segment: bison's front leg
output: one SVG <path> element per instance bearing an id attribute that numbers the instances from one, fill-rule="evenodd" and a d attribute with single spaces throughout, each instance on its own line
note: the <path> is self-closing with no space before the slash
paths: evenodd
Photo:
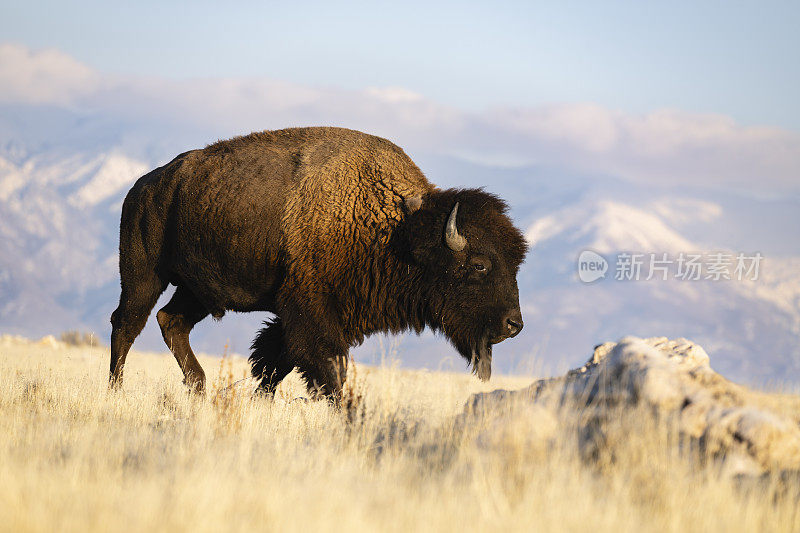
<path id="1" fill-rule="evenodd" d="M 285 344 L 283 327 L 279 317 L 265 322 L 265 326 L 257 335 L 252 345 L 252 352 L 249 359 L 253 376 L 259 380 L 258 390 L 269 395 L 273 394 L 280 383 L 295 367 Z"/>
<path id="2" fill-rule="evenodd" d="M 346 379 L 347 367 L 347 353 L 332 357 L 327 357 L 298 366 L 301 372 L 306 381 L 307 389 L 313 398 L 326 398 L 338 404 L 341 398 L 342 389 Z"/>
<path id="3" fill-rule="evenodd" d="M 281 314 L 286 348 L 292 360 L 305 379 L 309 393 L 316 398 L 324 397 L 338 402 L 346 378 L 348 350 L 349 346 L 345 341 L 341 326 L 331 317 L 326 317 L 318 312 L 312 312 L 305 309 L 300 310 L 288 305 Z"/>

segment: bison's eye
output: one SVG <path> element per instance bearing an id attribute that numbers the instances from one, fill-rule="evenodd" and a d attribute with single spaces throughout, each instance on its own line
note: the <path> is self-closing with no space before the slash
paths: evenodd
<path id="1" fill-rule="evenodd" d="M 488 271 L 492 264 L 487 259 L 481 258 L 476 258 L 471 261 L 471 266 L 474 271 L 479 274 L 484 274 Z"/>

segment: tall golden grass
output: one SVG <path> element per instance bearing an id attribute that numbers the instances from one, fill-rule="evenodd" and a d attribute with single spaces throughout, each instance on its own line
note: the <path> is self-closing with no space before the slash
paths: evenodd
<path id="1" fill-rule="evenodd" d="M 645 413 L 622 417 L 607 435 L 610 453 L 597 452 L 589 459 L 567 432 L 556 447 L 531 446 L 512 421 L 498 427 L 495 413 L 463 421 L 457 417 L 470 394 L 495 387 L 522 388 L 531 378 L 494 378 L 488 386 L 467 375 L 358 366 L 350 376 L 343 409 L 335 409 L 324 402 L 303 402 L 304 388 L 294 374 L 281 386 L 273 400 L 250 396 L 242 386 L 230 386 L 248 372 L 245 359 L 200 358 L 212 383 L 205 399 L 188 395 L 171 355 L 131 352 L 123 391 L 106 391 L 107 352 L 98 347 L 6 341 L 0 344 L 0 529 L 8 531 L 258 531 L 327 530 L 350 531 L 481 531 L 800 531 L 796 484 L 770 477 L 745 483 L 728 478 L 713 467 L 687 457 L 659 424 Z"/>

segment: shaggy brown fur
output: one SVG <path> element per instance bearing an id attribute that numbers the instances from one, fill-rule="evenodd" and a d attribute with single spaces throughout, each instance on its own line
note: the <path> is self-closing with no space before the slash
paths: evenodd
<path id="1" fill-rule="evenodd" d="M 111 383 L 121 382 L 125 356 L 160 294 L 171 283 L 178 287 L 171 301 L 158 312 L 158 323 L 190 386 L 202 391 L 206 378 L 187 341 L 191 328 L 209 314 L 219 318 L 227 311 L 270 311 L 277 316 L 256 337 L 251 358 L 254 373 L 268 392 L 296 366 L 304 374 L 311 390 L 336 396 L 344 382 L 348 349 L 376 331 L 422 330 L 425 326 L 444 332 L 484 380 L 490 373 L 491 345 L 517 333 L 522 326 L 515 276 L 526 250 L 524 239 L 505 214 L 506 206 L 500 199 L 479 190 L 438 190 L 398 146 L 380 138 L 341 128 L 298 128 L 258 133 L 221 142 L 182 155 L 139 179 L 125 198 L 122 213 L 120 241 L 121 299 L 112 317 Z M 466 238 L 467 248 L 455 252 L 444 239 L 445 226 L 456 203 L 460 205 L 456 222 L 459 234 Z"/>

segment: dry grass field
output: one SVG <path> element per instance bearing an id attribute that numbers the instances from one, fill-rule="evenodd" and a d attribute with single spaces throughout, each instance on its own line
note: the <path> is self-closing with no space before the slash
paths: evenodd
<path id="1" fill-rule="evenodd" d="M 281 387 L 274 400 L 249 396 L 245 387 L 224 388 L 247 373 L 246 360 L 201 357 L 211 388 L 205 399 L 188 395 L 181 384 L 180 373 L 171 355 L 133 352 L 129 355 L 124 390 L 110 393 L 106 387 L 108 355 L 104 348 L 5 340 L 0 343 L 0 529 L 7 531 L 298 531 L 315 530 L 358 531 L 677 531 L 800 531 L 796 485 L 770 478 L 744 484 L 684 456 L 655 421 L 643 414 L 623 418 L 608 438 L 618 440 L 613 456 L 587 460 L 567 433 L 559 446 L 545 449 L 528 446 L 508 423 L 494 434 L 494 416 L 475 417 L 463 425 L 457 416 L 471 393 L 498 387 L 519 388 L 532 379 L 496 377 L 486 386 L 469 375 L 358 366 L 349 378 L 348 409 L 337 410 L 322 402 L 303 402 L 304 388 L 293 374 Z"/>

